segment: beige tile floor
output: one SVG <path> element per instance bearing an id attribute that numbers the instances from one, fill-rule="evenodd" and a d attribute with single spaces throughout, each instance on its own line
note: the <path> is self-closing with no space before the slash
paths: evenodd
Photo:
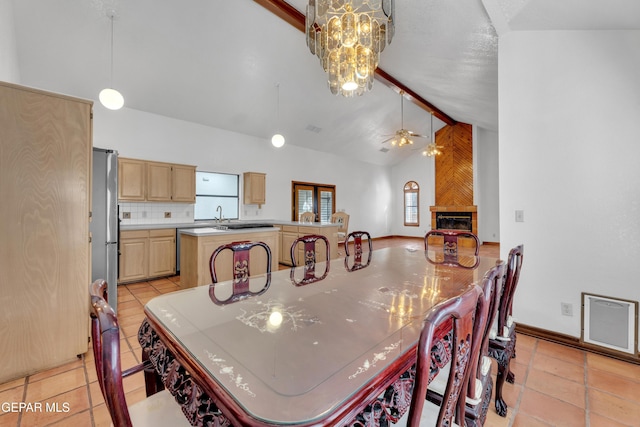
<path id="1" fill-rule="evenodd" d="M 497 415 L 492 403 L 485 426 L 508 427 L 576 426 L 599 427 L 640 426 L 640 366 L 601 356 L 523 335 L 518 335 L 517 356 L 511 363 L 516 376 L 515 384 L 504 384 L 504 396 L 509 408 L 506 418 Z M 36 427 L 47 426 L 109 426 L 110 420 L 97 384 L 93 355 L 89 352 L 81 358 L 57 368 L 14 380 L 0 385 L 0 404 L 11 402 L 23 402 L 57 405 L 58 411 L 12 412 L 0 407 L 0 426 Z M 140 357 L 140 346 L 136 340 L 137 329 L 143 318 L 143 306 L 150 299 L 160 294 L 179 290 L 179 276 L 118 287 L 119 319 L 122 331 L 121 344 L 122 364 L 124 368 L 137 364 Z M 143 375 L 139 374 L 126 379 L 124 384 L 129 405 L 145 398 Z M 387 246 L 421 246 L 421 240 L 400 238 L 374 241 L 375 249 Z M 497 256 L 499 250 L 497 245 L 482 247 L 482 253 Z"/>

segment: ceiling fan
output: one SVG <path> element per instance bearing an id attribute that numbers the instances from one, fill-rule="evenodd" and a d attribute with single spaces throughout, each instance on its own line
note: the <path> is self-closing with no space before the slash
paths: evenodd
<path id="1" fill-rule="evenodd" d="M 382 141 L 383 144 L 390 141 L 393 146 L 401 147 L 405 145 L 412 145 L 414 142 L 412 138 L 430 138 L 426 135 L 421 135 L 409 130 L 404 128 L 404 115 L 403 104 L 405 91 L 400 90 L 401 102 L 401 129 L 395 132 L 396 133 L 386 140 Z"/>

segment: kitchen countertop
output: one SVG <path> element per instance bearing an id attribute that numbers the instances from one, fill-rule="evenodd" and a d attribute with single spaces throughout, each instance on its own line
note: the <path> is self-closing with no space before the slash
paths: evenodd
<path id="1" fill-rule="evenodd" d="M 182 234 L 194 236 L 228 235 L 235 234 L 244 234 L 266 232 L 277 231 L 281 230 L 276 227 L 244 228 L 245 229 L 219 229 L 211 227 L 201 227 L 199 228 L 181 229 L 180 232 Z"/>
<path id="2" fill-rule="evenodd" d="M 121 231 L 138 230 L 175 228 L 178 229 L 192 229 L 210 227 L 208 228 L 229 224 L 226 222 L 219 223 L 218 221 L 195 221 L 197 222 L 177 223 L 136 224 L 124 225 L 119 226 Z M 319 227 L 319 228 L 337 226 L 339 225 L 335 223 L 325 222 L 304 223 L 295 221 L 271 220 L 233 220 L 229 223 L 268 223 L 277 226 L 281 225 Z M 264 230 L 264 228 L 260 228 L 256 229 L 224 230 L 236 232 L 251 230 Z"/>

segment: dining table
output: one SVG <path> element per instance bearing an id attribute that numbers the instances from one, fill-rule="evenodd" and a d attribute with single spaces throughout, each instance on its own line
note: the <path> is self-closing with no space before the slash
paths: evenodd
<path id="1" fill-rule="evenodd" d="M 192 425 L 253 426 L 387 425 L 402 416 L 409 408 L 415 368 L 417 344 L 426 313 L 438 303 L 457 296 L 481 279 L 499 260 L 491 257 L 478 257 L 472 262 L 458 265 L 439 261 L 420 247 L 394 247 L 375 250 L 363 256 L 354 256 L 252 276 L 240 295 L 235 280 L 186 289 L 154 297 L 144 307 L 145 317 L 138 333 L 143 359 L 152 363 L 154 370 L 146 373 L 150 382 L 154 381 L 171 392 Z M 446 329 L 440 331 L 432 352 L 433 376 L 446 361 L 452 332 Z"/>

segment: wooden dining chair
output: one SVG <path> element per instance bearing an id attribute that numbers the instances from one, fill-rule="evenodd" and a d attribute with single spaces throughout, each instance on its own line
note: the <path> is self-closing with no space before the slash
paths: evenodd
<path id="1" fill-rule="evenodd" d="M 443 263 L 457 266 L 461 264 L 465 265 L 468 262 L 460 260 L 460 256 L 478 257 L 479 253 L 480 243 L 478 237 L 473 233 L 462 230 L 431 230 L 424 235 L 424 246 L 428 259 L 430 249 L 436 249 L 436 261 L 440 261 Z M 464 250 L 469 246 L 470 250 Z M 443 244 L 439 244 L 441 240 Z"/>
<path id="2" fill-rule="evenodd" d="M 505 265 L 503 261 L 499 261 L 496 265 L 486 273 L 481 283 L 483 293 L 478 303 L 473 333 L 482 338 L 474 340 L 470 361 L 469 385 L 467 391 L 465 414 L 465 427 L 480 427 L 484 425 L 492 394 L 493 384 L 491 373 L 491 359 L 488 355 L 488 346 L 491 324 L 496 313 L 501 293 Z M 451 366 L 449 362 L 438 374 L 428 386 L 427 399 L 437 405 L 441 404 Z"/>
<path id="3" fill-rule="evenodd" d="M 345 252 L 347 256 L 350 256 L 349 242 L 353 241 L 353 247 L 354 255 L 358 256 L 363 254 L 362 241 L 362 237 L 365 235 L 368 243 L 369 253 L 373 250 L 371 237 L 369 233 L 365 231 L 355 231 L 348 234 L 345 241 Z"/>
<path id="4" fill-rule="evenodd" d="M 235 302 L 246 297 L 258 295 L 263 293 L 269 288 L 271 281 L 271 274 L 272 256 L 270 248 L 266 243 L 259 241 L 240 241 L 219 246 L 212 254 L 209 262 L 210 272 L 213 284 L 209 291 L 210 297 L 215 304 L 226 304 Z M 232 252 L 232 257 L 233 275 L 230 295 L 226 298 L 220 299 L 216 294 L 216 285 L 219 281 L 216 271 L 216 260 L 220 253 L 227 250 Z M 264 249 L 266 256 L 266 273 L 265 282 L 263 286 L 254 291 L 250 290 L 250 250 L 255 247 Z"/>
<path id="5" fill-rule="evenodd" d="M 96 280 L 90 286 L 90 302 L 91 338 L 98 382 L 113 424 L 118 427 L 143 426 L 186 426 L 190 425 L 173 396 L 165 389 L 149 396 L 150 387 L 147 382 L 147 398 L 131 406 L 127 406 L 123 384 L 123 378 L 142 371 L 155 369 L 149 361 L 138 364 L 124 371 L 121 370 L 119 324 L 115 313 L 107 301 L 107 283 L 103 280 Z M 155 383 L 152 388 L 157 388 Z"/>
<path id="6" fill-rule="evenodd" d="M 349 219 L 350 215 L 344 212 L 335 212 L 331 217 L 331 223 L 338 224 L 338 243 L 342 243 L 345 241 L 348 231 L 348 227 Z"/>
<path id="7" fill-rule="evenodd" d="M 324 236 L 320 235 L 305 235 L 294 240 L 290 248 L 290 254 L 293 268 L 291 268 L 290 277 L 295 286 L 300 286 L 322 280 L 327 276 L 330 266 L 330 247 L 328 239 Z M 316 275 L 315 269 L 317 257 L 316 246 L 317 242 L 325 244 L 323 249 L 326 261 L 324 272 L 319 276 Z M 299 250 L 299 244 L 302 244 L 303 261 L 304 269 L 304 277 L 299 280 L 295 278 L 296 268 L 298 264 L 296 254 Z"/>
<path id="8" fill-rule="evenodd" d="M 315 222 L 316 216 L 313 212 L 305 212 L 300 215 L 300 222 L 305 223 L 311 223 Z"/>
<path id="9" fill-rule="evenodd" d="M 523 245 L 518 245 L 510 250 L 507 261 L 506 272 L 504 277 L 502 293 L 497 312 L 493 322 L 489 340 L 489 355 L 497 360 L 498 366 L 495 388 L 495 405 L 497 413 L 504 417 L 507 413 L 507 406 L 502 396 L 502 391 L 505 380 L 510 383 L 514 383 L 515 377 L 510 368 L 510 361 L 515 355 L 516 337 L 515 322 L 512 316 L 512 304 L 519 278 L 523 260 Z"/>
<path id="10" fill-rule="evenodd" d="M 344 245 L 346 255 L 345 258 L 345 268 L 349 271 L 354 271 L 367 267 L 371 261 L 373 248 L 372 245 L 372 240 L 370 234 L 365 231 L 355 231 L 348 234 L 345 240 Z M 363 252 L 363 246 L 362 237 L 365 236 L 368 243 L 368 258 L 366 264 L 362 264 Z M 349 265 L 351 260 L 350 246 L 350 242 L 352 242 L 353 248 L 353 260 L 352 265 Z"/>
<path id="11" fill-rule="evenodd" d="M 479 329 L 475 321 L 478 303 L 483 293 L 481 288 L 477 285 L 473 285 L 461 295 L 450 299 L 435 306 L 428 312 L 423 325 L 418 344 L 415 382 L 413 387 L 411 403 L 406 420 L 406 425 L 411 427 L 426 426 L 443 426 L 464 425 L 465 409 L 465 398 L 467 394 L 469 372 L 472 364 L 472 353 L 476 340 L 481 339 L 478 333 Z M 442 404 L 438 406 L 425 399 L 432 374 L 431 367 L 433 342 L 439 328 L 443 327 L 449 321 L 452 325 L 453 338 L 451 344 L 451 365 L 456 369 L 450 369 L 445 389 L 442 395 Z M 398 424 L 404 423 L 402 418 Z"/>

